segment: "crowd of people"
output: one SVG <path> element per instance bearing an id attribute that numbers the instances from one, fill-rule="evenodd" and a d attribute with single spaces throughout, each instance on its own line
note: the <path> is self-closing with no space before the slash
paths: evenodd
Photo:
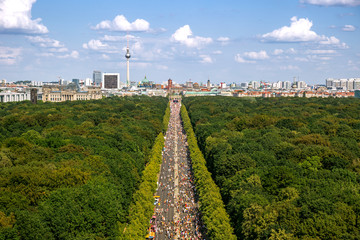
<path id="1" fill-rule="evenodd" d="M 198 210 L 198 206 L 196 194 L 196 189 L 194 185 L 194 180 L 191 168 L 191 161 L 188 153 L 186 136 L 181 121 L 180 113 L 181 101 L 170 101 L 171 114 L 167 132 L 165 138 L 165 145 L 163 153 L 163 162 L 161 168 L 158 185 L 157 196 L 158 199 L 155 202 L 155 212 L 153 217 L 154 227 L 156 234 L 156 239 L 206 239 L 204 232 L 204 227 L 201 221 L 201 216 Z"/>

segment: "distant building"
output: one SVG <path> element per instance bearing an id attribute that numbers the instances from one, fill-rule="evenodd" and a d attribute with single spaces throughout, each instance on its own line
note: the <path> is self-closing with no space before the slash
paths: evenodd
<path id="1" fill-rule="evenodd" d="M 0 92 L 0 101 L 1 103 L 10 102 L 16 102 L 28 100 L 31 100 L 31 96 L 30 92 L 22 92 L 24 93 L 16 92 Z"/>
<path id="2" fill-rule="evenodd" d="M 291 82 L 289 81 L 284 81 L 282 84 L 282 88 L 286 90 L 292 89 L 291 88 Z"/>
<path id="3" fill-rule="evenodd" d="M 353 79 L 349 79 L 347 82 L 346 86 L 347 90 L 353 90 L 354 88 L 354 79 L 352 78 Z"/>
<path id="4" fill-rule="evenodd" d="M 152 86 L 152 85 L 148 79 L 147 80 L 146 74 L 144 78 L 139 84 L 139 87 L 147 88 L 151 88 Z"/>
<path id="5" fill-rule="evenodd" d="M 330 78 L 329 78 L 327 79 L 326 80 L 326 87 L 328 88 L 332 88 L 334 79 Z"/>
<path id="6" fill-rule="evenodd" d="M 91 78 L 86 78 L 84 82 L 84 85 L 87 86 L 92 86 L 93 84 L 93 82 Z"/>
<path id="7" fill-rule="evenodd" d="M 43 82 L 37 81 L 31 81 L 31 84 L 30 85 L 35 87 L 39 87 L 43 85 Z"/>
<path id="8" fill-rule="evenodd" d="M 227 88 L 227 86 L 225 82 L 221 82 L 220 84 L 220 88 L 223 89 Z"/>
<path id="9" fill-rule="evenodd" d="M 185 84 L 186 88 L 190 89 L 193 88 L 193 82 L 191 81 L 187 81 Z"/>
<path id="10" fill-rule="evenodd" d="M 352 78 L 344 79 L 346 78 L 338 79 L 337 79 L 330 78 L 326 79 L 326 87 L 329 89 L 335 90 L 337 89 L 344 90 L 348 90 L 352 91 L 355 90 L 360 89 L 360 78 Z"/>
<path id="11" fill-rule="evenodd" d="M 102 75 L 101 71 L 93 71 L 93 81 L 94 85 L 99 86 L 101 85 L 102 81 Z"/>
<path id="12" fill-rule="evenodd" d="M 74 83 L 79 90 L 80 88 L 80 79 L 72 79 L 72 83 Z"/>
<path id="13" fill-rule="evenodd" d="M 340 79 L 340 89 L 342 89 L 346 90 L 347 88 L 347 84 L 348 80 L 346 79 Z"/>
<path id="14" fill-rule="evenodd" d="M 297 83 L 297 87 L 301 89 L 303 89 L 307 87 L 307 84 L 303 81 L 298 81 Z"/>
<path id="15" fill-rule="evenodd" d="M 76 83 L 72 83 L 66 86 L 56 85 L 55 86 L 47 85 L 43 86 L 43 90 L 42 99 L 45 102 L 58 102 L 69 101 L 84 100 L 88 100 L 101 99 L 102 95 L 100 87 L 90 86 L 92 87 L 86 87 L 84 88 L 80 91 L 76 85 Z"/>
<path id="16" fill-rule="evenodd" d="M 252 88 L 255 89 L 259 89 L 260 85 L 261 84 L 257 81 L 251 81 Z"/>
<path id="17" fill-rule="evenodd" d="M 244 89 L 248 88 L 248 84 L 249 85 L 246 81 L 245 83 L 241 83 L 240 86 L 240 87 Z"/>
<path id="18" fill-rule="evenodd" d="M 102 89 L 106 89 L 111 90 L 111 89 L 115 90 L 116 89 L 120 89 L 120 74 L 118 73 L 103 73 L 102 84 L 101 83 Z"/>
<path id="19" fill-rule="evenodd" d="M 332 87 L 338 89 L 336 88 L 340 88 L 340 80 L 333 80 L 333 84 Z"/>
<path id="20" fill-rule="evenodd" d="M 359 90 L 360 88 L 360 78 L 355 78 L 354 81 L 354 90 Z"/>
<path id="21" fill-rule="evenodd" d="M 171 79 L 168 79 L 168 89 L 172 89 L 173 88 L 173 84 Z"/>

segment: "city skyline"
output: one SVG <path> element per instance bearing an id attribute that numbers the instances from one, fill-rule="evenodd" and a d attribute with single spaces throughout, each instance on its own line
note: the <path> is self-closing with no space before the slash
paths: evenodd
<path id="1" fill-rule="evenodd" d="M 299 0 L 283 1 L 279 0 L 242 2 L 234 1 L 191 1 L 173 2 L 158 1 L 150 2 L 142 1 L 130 2 L 110 0 L 103 2 L 81 0 L 54 2 L 39 0 L 0 0 L 0 79 L 16 80 L 54 81 L 61 77 L 68 80 L 75 78 L 91 78 L 94 70 L 105 72 L 120 72 L 121 83 L 126 81 L 126 60 L 125 56 L 128 38 L 131 57 L 130 71 L 131 81 L 140 81 L 145 75 L 152 81 L 163 82 L 170 78 L 179 83 L 189 80 L 204 82 L 209 78 L 213 83 L 226 82 L 271 81 L 292 81 L 294 75 L 309 84 L 323 84 L 326 78 L 351 78 L 360 76 L 360 48 L 359 44 L 360 0 Z"/>

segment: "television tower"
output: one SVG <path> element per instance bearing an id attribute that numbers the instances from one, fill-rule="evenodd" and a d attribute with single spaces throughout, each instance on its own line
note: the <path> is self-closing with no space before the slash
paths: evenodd
<path id="1" fill-rule="evenodd" d="M 129 64 L 129 60 L 131 56 L 129 50 L 129 40 L 127 35 L 127 47 L 125 56 L 127 60 L 127 72 L 126 85 L 129 89 L 130 85 L 130 77 Z"/>

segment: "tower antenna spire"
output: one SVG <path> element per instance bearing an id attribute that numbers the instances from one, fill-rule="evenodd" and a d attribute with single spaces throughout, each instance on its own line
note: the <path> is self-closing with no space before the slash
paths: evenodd
<path id="1" fill-rule="evenodd" d="M 129 34 L 128 30 L 126 35 L 127 41 L 127 48 L 129 48 Z"/>

